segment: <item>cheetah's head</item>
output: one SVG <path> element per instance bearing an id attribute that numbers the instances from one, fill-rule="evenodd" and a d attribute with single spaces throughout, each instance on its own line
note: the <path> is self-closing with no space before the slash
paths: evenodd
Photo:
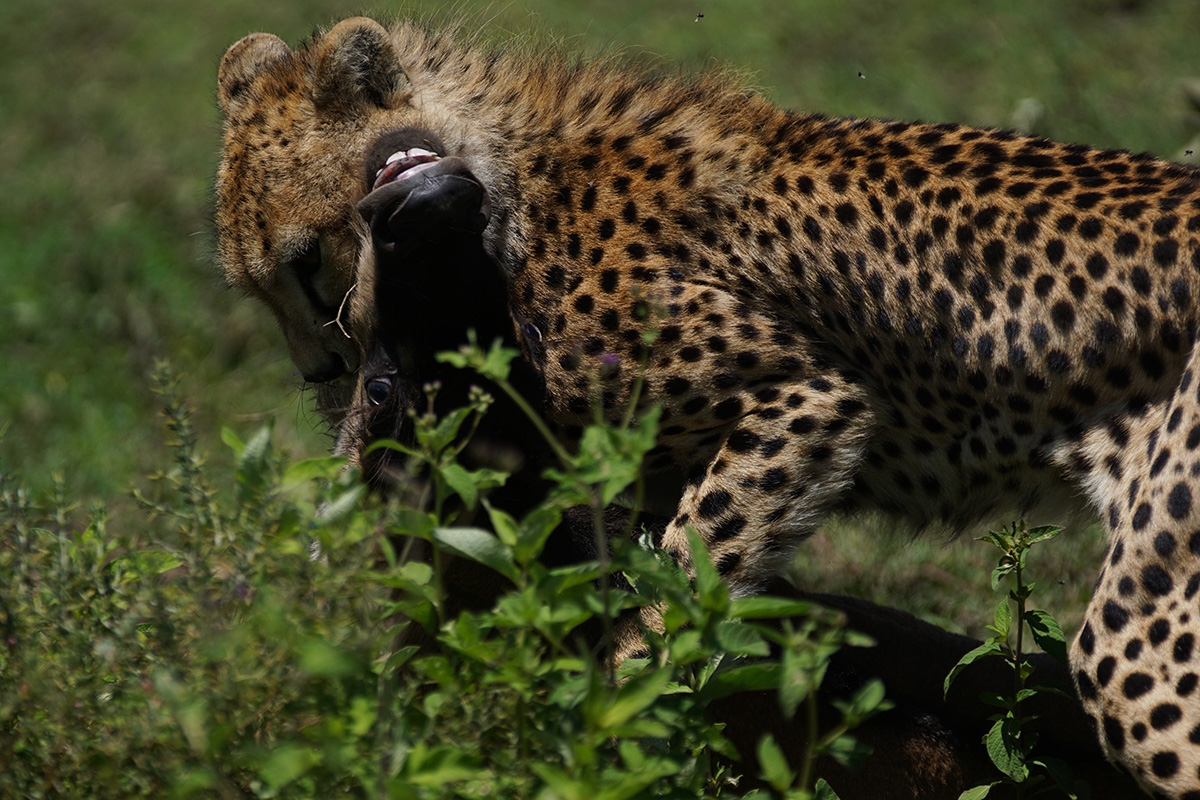
<path id="1" fill-rule="evenodd" d="M 476 237 L 488 221 L 487 193 L 467 168 L 422 121 L 419 97 L 401 63 L 401 55 L 390 33 L 373 20 L 358 18 L 344 21 L 295 51 L 271 34 L 251 34 L 233 45 L 222 59 L 218 81 L 219 102 L 224 118 L 224 149 L 216 184 L 218 249 L 227 281 L 261 300 L 272 310 L 285 334 L 292 359 L 307 382 L 326 383 L 357 370 L 364 357 L 351 320 L 352 296 L 364 263 L 383 251 L 400 259 L 431 230 L 463 229 Z"/>

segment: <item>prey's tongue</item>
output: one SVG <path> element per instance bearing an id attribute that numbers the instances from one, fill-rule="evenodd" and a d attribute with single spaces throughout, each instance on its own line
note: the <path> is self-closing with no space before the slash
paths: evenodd
<path id="1" fill-rule="evenodd" d="M 389 156 L 384 165 L 377 173 L 372 189 L 377 189 L 384 185 L 410 177 L 436 164 L 441 158 L 434 152 L 421 148 L 414 147 L 396 152 Z"/>

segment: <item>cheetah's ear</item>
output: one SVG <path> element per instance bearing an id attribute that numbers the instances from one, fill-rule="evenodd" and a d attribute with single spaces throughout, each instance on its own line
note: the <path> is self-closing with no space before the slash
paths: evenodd
<path id="1" fill-rule="evenodd" d="M 410 85 L 390 36 L 383 26 L 371 19 L 359 17 L 342 21 L 328 32 L 322 42 L 314 77 L 314 99 L 318 108 L 352 111 L 371 106 L 388 108 L 395 107 L 403 98 Z"/>
<path id="2" fill-rule="evenodd" d="M 227 50 L 220 64 L 218 76 L 218 99 L 221 110 L 227 116 L 236 111 L 240 104 L 244 102 L 247 90 L 257 76 L 272 65 L 291 56 L 291 50 L 279 37 L 266 33 L 255 33 L 242 38 Z"/>

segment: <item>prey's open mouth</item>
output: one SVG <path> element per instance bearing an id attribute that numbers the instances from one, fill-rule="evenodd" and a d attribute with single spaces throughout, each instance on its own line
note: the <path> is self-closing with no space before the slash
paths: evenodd
<path id="1" fill-rule="evenodd" d="M 492 213 L 487 191 L 463 158 L 448 154 L 448 149 L 431 131 L 405 127 L 385 134 L 369 147 L 364 162 L 366 196 L 355 206 L 370 228 L 376 248 L 385 253 L 411 253 L 414 246 L 450 237 L 477 236 L 486 228 Z"/>
<path id="2" fill-rule="evenodd" d="M 376 171 L 372 191 L 390 183 L 403 180 L 429 168 L 441 160 L 441 156 L 433 151 L 419 147 L 398 150 L 387 157 L 383 165 Z"/>

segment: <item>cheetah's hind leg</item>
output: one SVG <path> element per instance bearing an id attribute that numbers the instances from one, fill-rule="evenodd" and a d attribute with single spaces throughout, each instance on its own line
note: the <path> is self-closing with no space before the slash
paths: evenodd
<path id="1" fill-rule="evenodd" d="M 1196 375 L 1200 369 L 1200 348 L 1194 348 L 1170 402 L 1154 405 L 1122 454 L 1125 472 L 1105 504 L 1109 551 L 1081 630 L 1070 652 L 1072 669 L 1084 708 L 1093 717 L 1106 757 L 1125 768 L 1156 797 L 1200 800 L 1200 648 L 1195 647 L 1200 619 L 1200 498 L 1193 495 L 1200 486 L 1200 400 L 1196 394 Z"/>

